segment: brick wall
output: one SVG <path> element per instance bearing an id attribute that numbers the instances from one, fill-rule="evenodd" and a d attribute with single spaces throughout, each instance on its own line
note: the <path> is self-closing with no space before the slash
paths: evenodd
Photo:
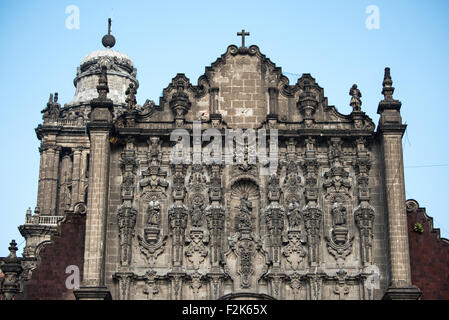
<path id="1" fill-rule="evenodd" d="M 37 268 L 33 270 L 31 279 L 27 281 L 25 285 L 23 298 L 27 300 L 47 300 L 74 299 L 73 290 L 67 289 L 65 284 L 67 277 L 71 275 L 65 273 L 67 266 L 72 265 L 78 266 L 80 273 L 80 281 L 82 277 L 84 258 L 84 246 L 85 224 L 86 216 L 77 214 L 67 214 L 66 220 L 60 224 L 60 234 L 52 236 L 52 242 L 44 246 L 40 252 L 40 263 Z"/>
<path id="2" fill-rule="evenodd" d="M 426 214 L 425 208 L 420 208 L 417 202 L 413 200 L 407 200 L 407 213 L 411 269 L 412 283 L 422 290 L 423 293 L 421 299 L 426 300 L 444 299 L 449 300 L 449 240 L 440 237 L 440 229 L 433 229 L 433 219 Z M 414 227 L 416 223 L 422 224 L 423 229 L 422 233 L 414 231 Z"/>

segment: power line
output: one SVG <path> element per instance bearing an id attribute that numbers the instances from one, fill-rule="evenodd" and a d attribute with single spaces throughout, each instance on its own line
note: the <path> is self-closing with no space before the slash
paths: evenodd
<path id="1" fill-rule="evenodd" d="M 434 164 L 430 165 L 421 165 L 409 166 L 405 166 L 405 168 L 418 168 L 435 167 L 444 167 L 449 166 L 449 164 Z"/>

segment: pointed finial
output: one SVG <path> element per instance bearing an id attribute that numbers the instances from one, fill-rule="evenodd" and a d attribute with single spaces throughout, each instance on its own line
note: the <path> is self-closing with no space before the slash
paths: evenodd
<path id="1" fill-rule="evenodd" d="M 387 100 L 393 100 L 394 87 L 392 87 L 393 82 L 391 78 L 390 72 L 390 68 L 386 66 L 385 70 L 383 84 L 382 94 L 384 95 L 386 101 Z"/>
<path id="2" fill-rule="evenodd" d="M 112 35 L 111 34 L 111 27 L 112 21 L 110 17 L 108 20 L 108 33 L 102 38 L 102 42 L 103 46 L 109 49 L 113 47 L 115 45 L 116 41 L 114 36 Z"/>
<path id="3" fill-rule="evenodd" d="M 17 258 L 16 253 L 17 249 L 18 250 L 16 241 L 14 240 L 12 240 L 10 244 L 10 247 L 8 248 L 10 252 L 9 256 L 8 257 L 9 260 Z"/>
<path id="4" fill-rule="evenodd" d="M 400 111 L 402 103 L 400 101 L 393 98 L 393 94 L 395 89 L 393 86 L 393 82 L 390 73 L 390 68 L 386 66 L 385 70 L 383 84 L 382 94 L 384 95 L 384 99 L 379 102 L 377 113 L 382 115 L 384 110 L 393 110 Z M 403 120 L 397 117 L 393 119 L 388 120 L 393 122 L 397 121 L 401 122 Z M 381 116 L 381 121 L 383 121 L 387 118 Z"/>

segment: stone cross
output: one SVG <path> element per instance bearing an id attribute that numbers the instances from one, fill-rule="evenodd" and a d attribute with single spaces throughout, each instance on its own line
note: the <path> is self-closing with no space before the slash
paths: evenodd
<path id="1" fill-rule="evenodd" d="M 245 36 L 249 36 L 250 34 L 249 32 L 245 32 L 245 31 L 243 28 L 241 32 L 237 32 L 237 35 L 242 37 L 242 43 L 241 47 L 245 47 Z"/>

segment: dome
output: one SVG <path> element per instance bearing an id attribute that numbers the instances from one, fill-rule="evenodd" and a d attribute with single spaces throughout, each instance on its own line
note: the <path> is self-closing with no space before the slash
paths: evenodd
<path id="1" fill-rule="evenodd" d="M 136 78 L 137 71 L 134 67 L 132 60 L 129 56 L 121 52 L 106 48 L 107 49 L 93 51 L 85 56 L 81 61 L 80 65 L 77 69 L 77 74 L 74 80 L 74 85 L 76 89 L 75 95 L 72 101 L 68 104 L 69 106 L 84 105 L 88 105 L 90 101 L 98 96 L 97 88 L 98 80 L 103 65 L 107 66 L 107 72 L 109 91 L 108 98 L 112 99 L 115 105 L 125 105 L 125 101 L 126 97 L 125 92 L 128 87 L 130 82 L 134 82 L 136 89 L 138 86 L 138 82 Z"/>
<path id="2" fill-rule="evenodd" d="M 110 49 L 104 49 L 102 50 L 97 50 L 92 52 L 88 54 L 82 59 L 80 64 L 81 68 L 86 64 L 95 63 L 103 59 L 109 59 L 114 60 L 121 64 L 127 65 L 131 68 L 133 68 L 133 63 L 130 57 L 127 55 L 121 52 Z"/>

